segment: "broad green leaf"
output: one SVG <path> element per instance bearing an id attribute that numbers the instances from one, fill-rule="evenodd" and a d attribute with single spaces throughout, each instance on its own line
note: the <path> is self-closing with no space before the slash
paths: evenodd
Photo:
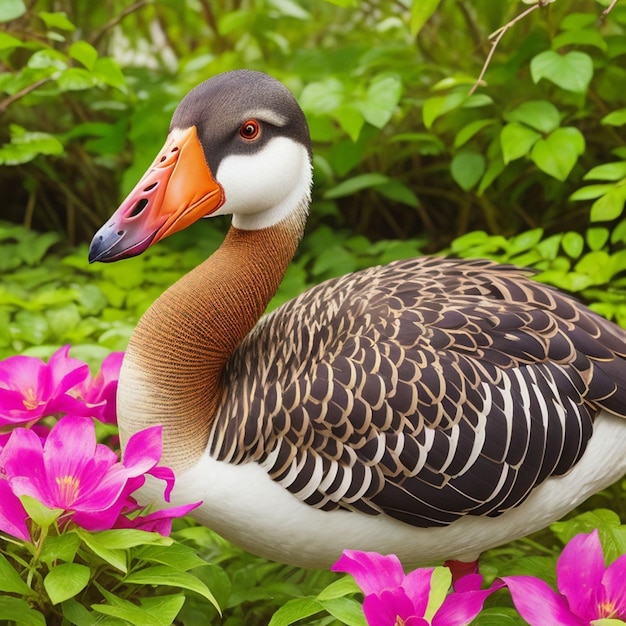
<path id="1" fill-rule="evenodd" d="M 7 22 L 18 18 L 25 14 L 27 9 L 23 0 L 0 0 L 0 22 Z"/>
<path id="2" fill-rule="evenodd" d="M 323 610 L 322 604 L 318 601 L 312 598 L 297 598 L 288 601 L 280 608 L 276 611 L 270 620 L 268 626 L 289 626 L 300 620 L 314 615 Z"/>
<path id="3" fill-rule="evenodd" d="M 585 94 L 593 75 L 593 63 L 591 57 L 584 52 L 574 51 L 562 55 L 552 50 L 547 50 L 532 58 L 530 66 L 532 78 L 535 84 L 544 77 L 563 89 L 577 93 Z"/>
<path id="4" fill-rule="evenodd" d="M 620 161 L 618 162 L 613 162 L 607 163 L 594 167 L 584 175 L 584 180 L 590 180 L 617 181 L 626 177 L 626 161 Z"/>
<path id="5" fill-rule="evenodd" d="M 39 11 L 38 15 L 44 22 L 47 28 L 56 28 L 61 30 L 72 31 L 76 29 L 75 25 L 67 18 L 67 14 L 64 12 L 53 12 Z"/>
<path id="6" fill-rule="evenodd" d="M 590 227 L 586 233 L 586 240 L 589 247 L 592 251 L 600 250 L 605 246 L 609 239 L 610 233 L 608 229 L 603 227 Z"/>
<path id="7" fill-rule="evenodd" d="M 103 57 L 97 59 L 94 63 L 92 70 L 95 77 L 103 83 L 124 92 L 126 91 L 126 79 L 124 75 L 121 71 L 118 64 L 111 57 Z"/>
<path id="8" fill-rule="evenodd" d="M 196 551 L 186 545 L 175 542 L 168 546 L 154 545 L 144 546 L 138 549 L 134 554 L 135 558 L 142 560 L 156 562 L 173 567 L 178 570 L 182 571 L 186 571 L 193 568 L 208 565 L 206 561 L 196 554 Z"/>
<path id="9" fill-rule="evenodd" d="M 190 590 L 195 592 L 201 595 L 211 602 L 216 609 L 221 613 L 220 607 L 212 593 L 201 580 L 189 573 L 183 572 L 166 565 L 159 565 L 142 569 L 134 572 L 125 577 L 125 582 L 129 583 L 145 585 L 161 585 L 172 586 Z"/>
<path id="10" fill-rule="evenodd" d="M 77 528 L 77 532 L 84 543 L 98 556 L 118 570 L 124 573 L 128 571 L 127 564 L 127 555 L 125 550 L 109 548 L 99 537 L 99 533 L 91 533 Z"/>
<path id="11" fill-rule="evenodd" d="M 621 126 L 626 124 L 626 108 L 623 108 L 612 112 L 605 116 L 601 121 L 602 125 Z"/>
<path id="12" fill-rule="evenodd" d="M 60 76 L 56 80 L 60 90 L 64 92 L 67 91 L 78 91 L 92 88 L 97 82 L 95 76 L 89 71 L 82 68 L 68 68 L 62 72 Z"/>
<path id="13" fill-rule="evenodd" d="M 406 205 L 412 207 L 417 207 L 419 203 L 418 199 L 414 192 L 408 187 L 399 181 L 395 180 L 390 180 L 389 182 L 376 186 L 376 190 L 384 196 L 392 200 Z"/>
<path id="14" fill-rule="evenodd" d="M 84 605 L 80 604 L 77 600 L 70 598 L 62 603 L 61 606 L 64 618 L 68 620 L 72 624 L 78 626 L 93 626 L 97 623 L 99 616 L 96 616 L 87 609 Z"/>
<path id="15" fill-rule="evenodd" d="M 413 0 L 410 22 L 410 31 L 412 36 L 417 36 L 424 25 L 432 16 L 436 10 L 441 0 Z"/>
<path id="16" fill-rule="evenodd" d="M 343 102 L 344 92 L 344 86 L 342 82 L 335 78 L 329 78 L 323 81 L 313 82 L 306 85 L 302 91 L 299 100 L 300 105 L 305 112 L 314 115 L 320 115 L 334 111 Z"/>
<path id="17" fill-rule="evenodd" d="M 580 256 L 584 248 L 584 239 L 579 233 L 571 231 L 564 234 L 561 243 L 564 252 L 571 258 L 576 259 Z"/>
<path id="18" fill-rule="evenodd" d="M 11 48 L 20 47 L 24 45 L 22 41 L 13 36 L 6 33 L 0 32 L 0 50 L 5 50 Z M 2 14 L 2 0 L 0 0 L 0 15 Z M 0 22 L 5 21 L 0 17 Z"/>
<path id="19" fill-rule="evenodd" d="M 523 251 L 526 251 L 537 245 L 542 239 L 544 232 L 543 228 L 537 228 L 520 233 L 509 240 L 509 255 L 517 254 Z"/>
<path id="20" fill-rule="evenodd" d="M 500 141 L 504 163 L 507 164 L 516 159 L 528 155 L 535 143 L 541 138 L 541 134 L 532 129 L 527 126 L 517 122 L 512 122 L 504 126 L 500 134 Z"/>
<path id="21" fill-rule="evenodd" d="M 50 566 L 54 562 L 58 560 L 68 562 L 72 562 L 80 544 L 80 537 L 74 532 L 67 532 L 58 536 L 48 536 L 44 542 L 43 548 L 40 557 L 42 561 Z"/>
<path id="22" fill-rule="evenodd" d="M 365 123 L 365 119 L 360 108 L 355 103 L 344 103 L 337 107 L 333 112 L 333 117 L 338 121 L 340 126 L 348 135 L 353 142 L 357 142 L 362 129 Z"/>
<path id="23" fill-rule="evenodd" d="M 534 100 L 525 102 L 504 114 L 504 119 L 510 122 L 519 122 L 536 130 L 542 133 L 549 133 L 556 129 L 560 124 L 561 116 L 558 109 L 550 102 L 545 100 Z"/>
<path id="24" fill-rule="evenodd" d="M 423 120 L 425 125 L 430 130 L 435 120 L 443 115 L 460 107 L 468 100 L 468 94 L 463 92 L 458 91 L 446 95 L 428 98 L 425 102 L 422 109 Z"/>
<path id="25" fill-rule="evenodd" d="M 333 199 L 354 194 L 365 189 L 388 183 L 390 180 L 387 176 L 377 173 L 368 173 L 356 176 L 343 181 L 334 187 L 328 190 L 324 195 L 324 199 Z"/>
<path id="26" fill-rule="evenodd" d="M 90 44 L 82 39 L 72 44 L 69 50 L 69 56 L 79 62 L 85 67 L 90 70 L 92 70 L 98 57 L 98 51 Z"/>
<path id="27" fill-rule="evenodd" d="M 0 146 L 0 165 L 18 165 L 30 161 L 41 154 L 48 155 L 58 155 L 63 153 L 64 149 L 60 141 L 55 137 L 47 133 L 39 132 L 29 132 L 22 128 L 16 125 L 11 125 L 11 142 Z"/>
<path id="28" fill-rule="evenodd" d="M 585 149 L 585 138 L 578 129 L 571 127 L 558 128 L 545 138 L 539 139 L 532 148 L 531 159 L 541 170 L 559 180 L 564 181 L 568 176 L 578 159 Z"/>
<path id="29" fill-rule="evenodd" d="M 605 194 L 615 186 L 611 184 L 600 184 L 596 185 L 590 185 L 580 188 L 571 195 L 569 199 L 573 201 L 580 201 L 584 200 L 595 199 Z"/>
<path id="30" fill-rule="evenodd" d="M 53 604 L 57 604 L 75 596 L 83 590 L 89 582 L 90 576 L 90 568 L 84 565 L 76 563 L 64 563 L 54 568 L 48 573 L 44 579 L 44 586 L 50 599 Z"/>
<path id="31" fill-rule="evenodd" d="M 609 221 L 617 218 L 622 214 L 626 200 L 626 186 L 613 186 L 610 190 L 593 203 L 590 213 L 590 219 L 592 222 L 601 221 Z"/>
<path id="32" fill-rule="evenodd" d="M 399 77 L 395 75 L 379 75 L 374 78 L 368 88 L 366 99 L 357 103 L 357 105 L 367 122 L 378 128 L 383 128 L 390 120 L 399 102 L 402 92 L 402 83 Z"/>
<path id="33" fill-rule="evenodd" d="M 58 51 L 50 48 L 35 51 L 30 57 L 27 64 L 29 68 L 38 69 L 47 69 L 49 68 L 60 71 L 65 70 L 68 66 L 68 60 L 65 55 Z"/>
<path id="34" fill-rule="evenodd" d="M 457 134 L 454 141 L 454 147 L 458 149 L 464 145 L 479 132 L 484 128 L 495 123 L 495 120 L 491 119 L 482 119 L 471 122 L 462 128 Z"/>
<path id="35" fill-rule="evenodd" d="M 560 33 L 552 40 L 551 44 L 552 50 L 557 50 L 563 47 L 571 45 L 578 46 L 583 45 L 587 45 L 596 47 L 604 52 L 607 50 L 607 43 L 598 30 L 595 28 L 591 29 L 578 29 L 565 31 Z"/>
<path id="36" fill-rule="evenodd" d="M 446 567 L 435 567 L 431 579 L 429 596 L 427 608 L 424 617 L 430 622 L 443 603 L 450 588 L 452 581 L 452 575 L 450 569 Z"/>
<path id="37" fill-rule="evenodd" d="M 163 596 L 149 597 L 140 598 L 139 602 L 142 608 L 147 611 L 158 619 L 162 626 L 171 626 L 171 624 L 177 623 L 175 619 L 185 602 L 185 596 L 181 593 Z"/>
<path id="38" fill-rule="evenodd" d="M 352 576 L 343 576 L 343 577 L 329 585 L 316 596 L 318 600 L 323 601 L 361 592 L 360 589 Z"/>
<path id="39" fill-rule="evenodd" d="M 311 19 L 311 14 L 293 0 L 268 0 L 269 5 L 282 16 L 289 17 L 301 20 L 307 20 Z"/>
<path id="40" fill-rule="evenodd" d="M 64 511 L 63 509 L 50 509 L 31 496 L 24 495 L 19 498 L 30 518 L 38 525 L 44 528 L 48 528 L 52 524 L 53 524 Z M 20 312 L 24 314 L 28 312 Z"/>
<path id="41" fill-rule="evenodd" d="M 0 591 L 19 594 L 24 596 L 33 595 L 37 594 L 24 582 L 19 574 L 5 557 L 0 553 Z"/>
<path id="42" fill-rule="evenodd" d="M 321 603 L 326 611 L 331 615 L 339 620 L 344 624 L 351 626 L 367 626 L 361 603 L 351 598 L 345 597 L 340 597 L 326 600 Z"/>
<path id="43" fill-rule="evenodd" d="M 41 613 L 31 608 L 27 602 L 23 600 L 11 597 L 0 597 L 0 623 L 14 623 L 20 626 L 46 626 L 46 620 Z"/>
<path id="44" fill-rule="evenodd" d="M 110 605 L 112 604 L 94 604 L 90 607 L 98 613 L 118 618 L 134 626 L 164 626 L 159 616 L 151 611 L 143 609 L 127 601 L 121 601 L 120 604 Z"/>
<path id="45" fill-rule="evenodd" d="M 521 618 L 515 609 L 511 608 L 498 606 L 485 609 L 471 622 L 473 626 L 528 626 L 527 622 Z"/>
<path id="46" fill-rule="evenodd" d="M 476 185 L 482 176 L 485 170 L 485 159 L 482 154 L 468 151 L 456 153 L 451 162 L 451 173 L 454 180 L 463 190 L 467 191 Z"/>

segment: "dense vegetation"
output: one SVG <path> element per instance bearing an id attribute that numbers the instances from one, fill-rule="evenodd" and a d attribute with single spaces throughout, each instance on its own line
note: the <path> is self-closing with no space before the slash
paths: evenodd
<path id="1" fill-rule="evenodd" d="M 206 220 L 140 256 L 112 266 L 88 266 L 85 243 L 131 188 L 162 145 L 173 107 L 192 86 L 217 72 L 243 67 L 265 71 L 284 81 L 297 96 L 310 121 L 315 153 L 315 192 L 307 236 L 272 305 L 278 304 L 315 282 L 365 266 L 422 253 L 441 253 L 492 258 L 536 268 L 540 279 L 574 293 L 604 315 L 626 326 L 626 219 L 621 218 L 626 197 L 626 4 L 618 1 L 603 18 L 609 0 L 557 0 L 529 13 L 501 34 L 482 83 L 469 94 L 492 47 L 488 36 L 535 3 L 485 0 L 400 0 L 389 2 L 338 0 L 334 4 L 317 0 L 138 1 L 0 0 L 0 189 L 2 193 L 0 236 L 0 358 L 19 353 L 49 356 L 56 347 L 70 342 L 73 355 L 97 365 L 110 350 L 122 350 L 138 317 L 163 289 L 219 246 L 227 222 Z M 177 537 L 198 549 L 214 566 L 202 575 L 224 609 L 223 624 L 267 624 L 273 612 L 291 598 L 318 594 L 335 576 L 325 572 L 309 573 L 255 559 L 192 525 L 177 528 Z M 618 485 L 587 504 L 585 518 L 489 554 L 482 568 L 491 577 L 518 567 L 552 576 L 556 547 L 577 529 L 600 525 L 611 538 L 615 554 L 626 551 L 626 537 L 615 515 L 624 513 L 623 489 Z M 214 608 L 193 596 L 181 612 L 180 623 L 191 624 Z M 331 593 L 320 605 L 343 616 L 355 608 Z M 500 623 L 508 609 L 493 608 L 479 623 Z M 594 511 L 600 505 L 615 512 Z"/>

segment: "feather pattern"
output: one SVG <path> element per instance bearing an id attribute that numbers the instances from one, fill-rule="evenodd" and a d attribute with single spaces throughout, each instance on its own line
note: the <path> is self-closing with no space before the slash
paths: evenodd
<path id="1" fill-rule="evenodd" d="M 623 416 L 626 405 L 624 370 L 626 334 L 569 297 L 530 279 L 527 271 L 483 261 L 419 258 L 372 268 L 323 283 L 263 318 L 228 360 L 222 380 L 226 381 L 209 439 L 208 452 L 217 459 L 233 463 L 258 462 L 273 479 L 307 504 L 324 510 L 349 509 L 372 515 L 386 514 L 413 525 L 422 527 L 447 525 L 465 515 L 497 516 L 521 503 L 546 478 L 567 473 L 581 457 L 592 434 L 594 417 L 602 409 Z"/>

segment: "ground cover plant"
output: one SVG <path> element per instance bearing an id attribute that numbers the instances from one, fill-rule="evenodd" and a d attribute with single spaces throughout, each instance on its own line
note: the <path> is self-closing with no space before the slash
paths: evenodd
<path id="1" fill-rule="evenodd" d="M 190 87 L 216 72 L 243 66 L 272 73 L 294 90 L 310 121 L 315 151 L 315 198 L 307 235 L 271 307 L 276 306 L 318 281 L 370 265 L 423 253 L 491 258 L 537 269 L 537 278 L 575 294 L 601 314 L 626 326 L 625 278 L 626 122 L 626 7 L 623 2 L 587 0 L 540 2 L 437 0 L 389 3 L 268 0 L 187 3 L 108 0 L 88 6 L 63 0 L 0 0 L 0 187 L 3 199 L 0 228 L 0 473 L 0 621 L 31 624 L 310 624 L 374 624 L 386 606 L 397 624 L 580 624 L 617 624 L 626 619 L 615 581 L 622 578 L 626 541 L 624 484 L 618 482 L 550 529 L 484 554 L 479 571 L 452 588 L 445 566 L 405 573 L 378 555 L 349 554 L 332 572 L 309 572 L 252 557 L 184 517 L 173 519 L 135 508 L 131 490 L 158 461 L 158 433 L 146 433 L 149 458 L 118 457 L 111 395 L 115 382 L 115 354 L 123 351 L 137 319 L 160 292 L 218 247 L 227 224 L 207 221 L 120 265 L 88 265 L 86 242 L 134 183 L 160 147 L 172 109 Z M 108 471 L 118 477 L 105 508 L 81 509 L 71 488 L 90 479 L 65 467 L 46 468 L 47 451 L 81 431 Z M 34 373 L 48 380 L 45 395 L 13 379 L 17 357 L 30 381 Z M 17 470 L 23 449 L 48 478 L 34 489 L 32 477 Z M 523 600 L 530 592 L 541 597 L 545 613 L 536 616 Z M 389 574 L 379 589 L 368 577 L 373 570 Z M 597 602 L 581 593 L 592 588 Z"/>

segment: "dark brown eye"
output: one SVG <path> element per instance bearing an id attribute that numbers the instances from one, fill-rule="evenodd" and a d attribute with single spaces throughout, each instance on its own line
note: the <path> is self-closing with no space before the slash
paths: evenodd
<path id="1" fill-rule="evenodd" d="M 255 120 L 251 119 L 244 122 L 240 128 L 239 133 L 241 137 L 249 141 L 255 140 L 259 136 L 260 132 L 260 128 L 259 123 Z"/>

